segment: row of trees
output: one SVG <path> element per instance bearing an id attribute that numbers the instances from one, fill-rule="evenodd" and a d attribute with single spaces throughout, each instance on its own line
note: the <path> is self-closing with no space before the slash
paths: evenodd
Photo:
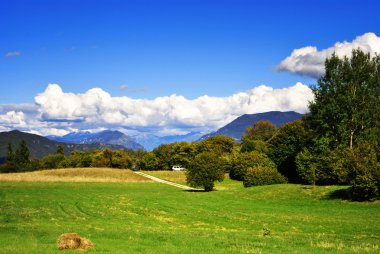
<path id="1" fill-rule="evenodd" d="M 146 152 L 142 150 L 136 151 L 125 149 L 114 151 L 107 149 L 102 150 L 94 149 L 90 151 L 75 151 L 70 154 L 71 155 L 65 156 L 63 147 L 58 145 L 56 153 L 48 155 L 40 159 L 30 158 L 30 154 L 26 143 L 23 139 L 14 153 L 11 144 L 8 144 L 7 159 L 0 167 L 0 172 L 21 172 L 42 169 L 70 168 L 83 167 L 99 167 L 124 168 L 124 169 L 137 167 L 140 159 Z"/>

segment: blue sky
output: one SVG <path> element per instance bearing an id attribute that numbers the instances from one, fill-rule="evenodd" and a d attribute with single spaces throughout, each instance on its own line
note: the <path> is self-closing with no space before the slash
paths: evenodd
<path id="1" fill-rule="evenodd" d="M 263 84 L 275 89 L 281 89 L 293 86 L 298 82 L 308 85 L 316 83 L 314 78 L 296 71 L 275 71 L 276 67 L 296 49 L 314 45 L 320 50 L 332 47 L 336 42 L 353 41 L 356 37 L 370 32 L 380 36 L 380 0 L 335 1 L 247 1 L 173 0 L 99 1 L 71 0 L 59 1 L 25 0 L 0 1 L 0 105 L 36 104 L 35 96 L 44 92 L 49 83 L 57 83 L 65 93 L 82 94 L 93 88 L 100 88 L 112 97 L 128 96 L 128 98 L 153 100 L 158 97 L 176 94 L 192 101 L 202 95 L 225 97 L 257 87 Z M 3 107 L 0 114 L 6 114 L 7 110 Z"/>

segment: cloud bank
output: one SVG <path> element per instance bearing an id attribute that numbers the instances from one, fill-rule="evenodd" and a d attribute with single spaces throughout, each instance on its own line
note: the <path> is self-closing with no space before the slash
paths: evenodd
<path id="1" fill-rule="evenodd" d="M 64 92 L 58 84 L 49 84 L 45 91 L 36 96 L 35 100 L 38 110 L 38 117 L 42 123 L 58 126 L 64 125 L 76 129 L 89 129 L 94 126 L 106 128 L 122 127 L 127 129 L 147 131 L 160 135 L 167 133 L 183 133 L 196 130 L 207 132 L 221 127 L 243 114 L 250 114 L 276 110 L 281 111 L 296 111 L 302 113 L 306 112 L 309 101 L 313 100 L 313 94 L 309 87 L 301 83 L 297 83 L 293 86 L 281 89 L 276 89 L 263 85 L 244 92 L 237 93 L 227 97 L 214 97 L 205 95 L 191 100 L 175 94 L 150 100 L 146 99 L 135 99 L 128 97 L 113 97 L 108 93 L 100 88 L 94 88 L 79 94 Z"/>
<path id="2" fill-rule="evenodd" d="M 374 33 L 366 33 L 357 37 L 351 42 L 336 42 L 333 47 L 318 51 L 317 47 L 313 46 L 309 46 L 293 50 L 290 56 L 286 57 L 276 68 L 277 71 L 285 71 L 313 78 L 318 78 L 324 74 L 324 65 L 325 59 L 331 56 L 335 52 L 340 57 L 346 56 L 350 57 L 353 49 L 362 49 L 363 51 L 371 54 L 380 53 L 380 38 Z"/>

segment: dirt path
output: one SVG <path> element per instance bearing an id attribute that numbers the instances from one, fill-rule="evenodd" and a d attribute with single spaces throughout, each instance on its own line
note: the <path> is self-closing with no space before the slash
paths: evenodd
<path id="1" fill-rule="evenodd" d="M 138 171 L 134 171 L 134 173 L 139 175 L 150 179 L 154 181 L 166 184 L 179 188 L 186 190 L 199 190 L 188 186 L 176 183 L 168 181 L 152 176 L 148 174 L 143 173 Z"/>

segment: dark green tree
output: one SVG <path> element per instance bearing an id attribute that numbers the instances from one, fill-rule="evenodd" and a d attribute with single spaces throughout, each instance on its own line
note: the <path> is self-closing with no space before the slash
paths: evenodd
<path id="1" fill-rule="evenodd" d="M 7 159 L 5 159 L 9 162 L 14 162 L 14 155 L 15 157 L 13 150 L 12 143 L 9 142 L 7 146 Z"/>
<path id="2" fill-rule="evenodd" d="M 216 153 L 210 152 L 204 152 L 197 155 L 191 162 L 188 167 L 186 171 L 186 180 L 189 185 L 193 187 L 202 187 L 206 191 L 212 191 L 214 187 L 214 181 L 223 181 L 224 177 L 224 172 L 222 163 L 219 157 Z"/>
<path id="3" fill-rule="evenodd" d="M 21 140 L 20 144 L 16 151 L 15 152 L 15 161 L 16 163 L 21 165 L 22 164 L 28 164 L 30 161 L 30 154 L 29 149 L 25 140 Z"/>
<path id="4" fill-rule="evenodd" d="M 295 158 L 300 151 L 304 148 L 310 138 L 310 134 L 306 129 L 302 120 L 297 120 L 296 121 L 284 124 L 278 129 L 274 135 L 269 141 L 269 150 L 268 154 L 271 159 L 275 162 L 277 166 L 279 171 L 291 180 L 296 180 L 297 177 L 295 161 Z"/>
<path id="5" fill-rule="evenodd" d="M 64 147 L 62 145 L 58 145 L 57 149 L 56 154 L 59 154 L 64 155 Z"/>

